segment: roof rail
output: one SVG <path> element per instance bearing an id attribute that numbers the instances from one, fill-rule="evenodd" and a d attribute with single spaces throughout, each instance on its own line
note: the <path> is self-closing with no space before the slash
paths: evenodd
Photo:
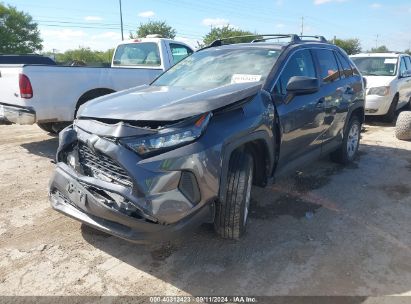
<path id="1" fill-rule="evenodd" d="M 321 42 L 326 43 L 328 43 L 328 41 L 324 36 L 316 35 L 300 35 L 299 38 L 304 41 L 304 38 L 314 38 Z"/>
<path id="2" fill-rule="evenodd" d="M 247 35 L 235 36 L 219 39 L 218 39 L 214 41 L 208 45 L 198 50 L 199 51 L 205 49 L 224 45 L 224 41 L 241 38 L 250 38 L 254 37 L 257 38 L 250 41 L 253 43 L 258 42 L 262 42 L 271 39 L 275 39 L 290 38 L 290 39 L 292 43 L 299 42 L 302 40 L 295 34 L 256 34 L 254 35 Z M 229 44 L 231 43 L 227 43 L 225 44 Z"/>

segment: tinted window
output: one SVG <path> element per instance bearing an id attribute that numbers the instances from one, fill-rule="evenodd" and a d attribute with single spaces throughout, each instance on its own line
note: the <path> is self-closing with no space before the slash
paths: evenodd
<path id="1" fill-rule="evenodd" d="M 211 88 L 238 83 L 251 82 L 264 82 L 269 74 L 281 52 L 279 49 L 252 48 L 232 49 L 228 49 L 210 48 L 195 53 L 185 59 L 174 66 L 159 77 L 152 85 L 157 86 L 175 86 L 189 88 Z"/>
<path id="2" fill-rule="evenodd" d="M 406 57 L 405 58 L 407 69 L 407 70 L 411 70 L 411 57 L 408 56 Z"/>
<path id="3" fill-rule="evenodd" d="M 114 66 L 161 66 L 161 61 L 159 51 L 157 44 L 152 42 L 147 42 L 143 43 L 139 43 L 123 44 L 118 46 L 115 53 L 113 63 Z"/>
<path id="4" fill-rule="evenodd" d="M 316 77 L 315 67 L 312 58 L 311 52 L 308 50 L 301 50 L 292 55 L 286 65 L 281 75 L 276 89 L 278 94 L 279 92 L 282 96 L 286 94 L 286 88 L 289 81 L 291 77 L 295 76 L 299 76 Z"/>
<path id="5" fill-rule="evenodd" d="M 339 71 L 337 62 L 333 51 L 329 50 L 321 49 L 323 50 L 318 50 L 316 51 L 320 67 L 321 75 L 321 77 L 325 83 L 329 83 L 339 79 Z"/>
<path id="6" fill-rule="evenodd" d="M 396 70 L 398 59 L 395 57 L 353 57 L 351 58 L 361 72 L 365 76 L 392 76 L 396 75 Z"/>
<path id="7" fill-rule="evenodd" d="M 347 58 L 340 53 L 338 52 L 336 52 L 337 56 L 342 67 L 342 72 L 345 77 L 349 77 L 353 75 L 353 71 L 352 70 L 349 62 Z"/>
<path id="8" fill-rule="evenodd" d="M 403 73 L 405 73 L 407 71 L 407 67 L 405 62 L 405 58 L 403 56 L 400 63 L 400 74 L 398 75 L 403 75 Z"/>
<path id="9" fill-rule="evenodd" d="M 186 57 L 192 54 L 193 52 L 192 50 L 185 46 L 183 45 L 170 43 L 170 47 L 173 59 L 173 63 L 175 64 L 177 63 Z"/>

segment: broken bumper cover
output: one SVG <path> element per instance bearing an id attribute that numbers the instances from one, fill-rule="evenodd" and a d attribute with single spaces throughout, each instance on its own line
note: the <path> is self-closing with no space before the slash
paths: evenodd
<path id="1" fill-rule="evenodd" d="M 207 204 L 198 210 L 175 223 L 166 225 L 153 222 L 143 218 L 136 218 L 125 214 L 101 202 L 92 192 L 87 189 L 87 183 L 80 179 L 70 172 L 70 168 L 64 164 L 59 164 L 55 171 L 50 183 L 50 188 L 49 197 L 52 208 L 62 213 L 97 229 L 112 235 L 137 243 L 145 243 L 162 241 L 180 237 L 208 220 L 210 216 L 211 207 Z M 93 187 L 93 182 L 88 185 Z"/>
<path id="2" fill-rule="evenodd" d="M 36 113 L 32 108 L 16 106 L 0 103 L 0 124 L 9 124 L 11 123 L 23 125 L 33 125 L 36 121 Z"/>

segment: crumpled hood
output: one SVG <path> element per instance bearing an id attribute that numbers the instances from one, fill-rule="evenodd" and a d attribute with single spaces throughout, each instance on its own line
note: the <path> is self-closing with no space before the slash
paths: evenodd
<path id="1" fill-rule="evenodd" d="M 200 90 L 188 89 L 177 87 L 164 87 L 146 85 L 137 87 L 95 99 L 81 106 L 79 110 L 78 118 L 84 117 L 93 118 L 123 120 L 148 121 L 173 121 L 197 115 L 217 109 L 251 96 L 257 93 L 261 88 L 261 83 L 246 83 L 232 84 L 208 90 Z"/>
<path id="2" fill-rule="evenodd" d="M 366 78 L 367 82 L 367 90 L 368 88 L 385 86 L 390 86 L 392 81 L 397 78 L 395 77 L 397 76 L 363 76 Z"/>

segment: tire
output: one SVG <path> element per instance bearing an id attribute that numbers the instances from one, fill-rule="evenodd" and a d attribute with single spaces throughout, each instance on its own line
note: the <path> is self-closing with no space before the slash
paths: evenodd
<path id="1" fill-rule="evenodd" d="M 93 99 L 107 95 L 115 92 L 114 90 L 108 89 L 98 89 L 94 90 L 87 92 L 81 96 L 77 103 L 74 114 L 74 119 L 76 118 L 78 110 L 79 110 L 80 106 Z"/>
<path id="2" fill-rule="evenodd" d="M 388 123 L 392 123 L 394 121 L 396 114 L 396 110 L 399 100 L 399 96 L 397 95 L 396 94 L 392 102 L 391 103 L 390 107 L 387 113 L 383 117 L 383 121 Z"/>
<path id="3" fill-rule="evenodd" d="M 58 132 L 53 129 L 53 127 L 54 123 L 37 123 L 37 124 L 43 131 L 53 134 L 58 134 Z"/>
<path id="4" fill-rule="evenodd" d="M 395 131 L 395 135 L 397 139 L 404 140 L 411 140 L 411 111 L 404 111 L 399 114 L 396 124 Z"/>
<path id="5" fill-rule="evenodd" d="M 331 159 L 334 161 L 344 165 L 348 164 L 354 160 L 357 154 L 359 146 L 360 140 L 361 124 L 359 119 L 357 116 L 353 116 L 348 123 L 346 131 L 344 135 L 343 142 L 339 149 L 331 153 Z"/>
<path id="6" fill-rule="evenodd" d="M 253 180 L 254 168 L 253 158 L 250 153 L 243 149 L 237 149 L 232 153 L 229 164 L 227 179 L 227 187 L 224 201 L 218 204 L 216 210 L 216 214 L 214 222 L 214 227 L 217 234 L 224 238 L 237 240 L 245 233 L 247 221 L 249 213 L 251 190 Z"/>

